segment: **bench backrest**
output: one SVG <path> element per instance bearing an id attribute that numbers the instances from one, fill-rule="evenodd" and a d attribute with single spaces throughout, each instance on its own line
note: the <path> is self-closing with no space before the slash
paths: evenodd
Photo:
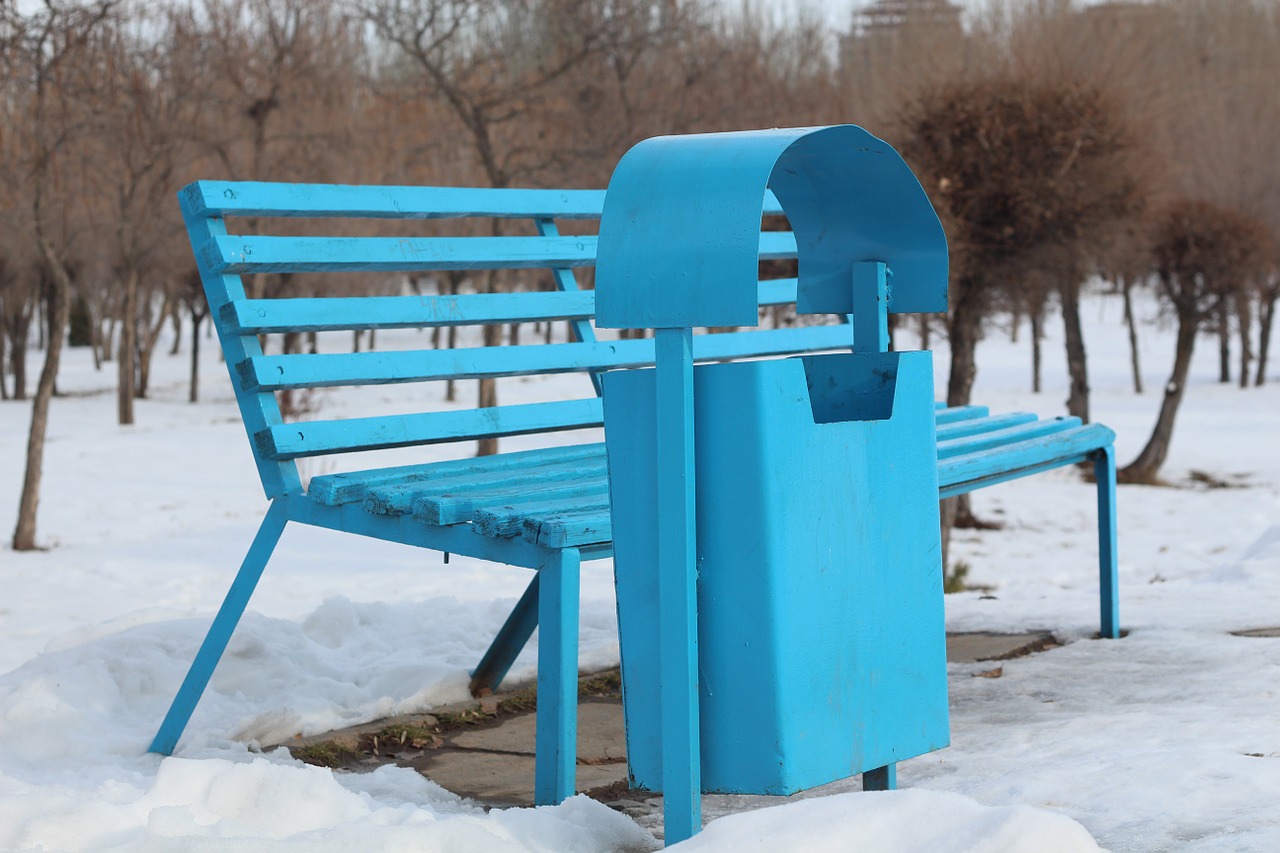
<path id="1" fill-rule="evenodd" d="M 597 340 L 594 329 L 594 293 L 581 289 L 575 271 L 595 264 L 597 238 L 592 234 L 563 236 L 559 229 L 566 221 L 598 226 L 605 191 L 346 186 L 204 181 L 187 186 L 180 194 L 183 215 L 265 491 L 269 497 L 302 491 L 296 459 L 329 454 L 595 427 L 603 422 L 600 400 L 584 382 L 584 397 L 478 408 L 286 423 L 275 393 L 293 389 L 584 372 L 653 364 L 653 340 Z M 576 340 L 553 344 L 264 355 L 258 335 L 523 323 L 567 320 Z M 367 274 L 380 293 L 401 290 L 404 275 L 464 270 L 479 275 L 502 269 L 544 270 L 555 290 L 441 295 L 248 298 L 242 276 L 274 273 Z M 696 336 L 695 359 L 704 361 L 791 354 L 848 347 L 853 341 L 847 325 L 812 325 Z M 796 258 L 795 237 L 788 231 L 764 230 L 759 241 L 761 261 Z M 773 278 L 760 281 L 760 306 L 784 305 L 796 301 L 795 278 Z M 489 236 L 442 235 L 439 220 L 451 220 L 452 232 L 487 232 Z M 765 198 L 763 215 L 782 213 L 771 193 Z M 392 235 L 345 236 L 356 228 L 363 235 L 380 225 Z"/>

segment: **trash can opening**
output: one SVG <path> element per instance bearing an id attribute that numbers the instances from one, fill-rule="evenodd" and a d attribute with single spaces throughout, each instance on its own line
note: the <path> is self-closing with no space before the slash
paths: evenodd
<path id="1" fill-rule="evenodd" d="M 802 357 L 814 421 L 819 424 L 888 420 L 892 417 L 897 387 L 900 352 L 881 353 L 843 353 Z"/>

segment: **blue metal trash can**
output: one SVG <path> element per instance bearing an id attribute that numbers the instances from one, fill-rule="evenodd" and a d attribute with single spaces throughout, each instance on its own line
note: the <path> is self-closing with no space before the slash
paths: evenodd
<path id="1" fill-rule="evenodd" d="M 932 370 L 930 353 L 845 353 L 694 367 L 699 673 L 703 791 L 784 795 L 943 748 L 949 741 Z M 662 788 L 657 588 L 654 370 L 632 370 L 605 375 L 604 411 L 614 529 L 616 577 L 629 769 L 632 786 L 656 791 Z"/>

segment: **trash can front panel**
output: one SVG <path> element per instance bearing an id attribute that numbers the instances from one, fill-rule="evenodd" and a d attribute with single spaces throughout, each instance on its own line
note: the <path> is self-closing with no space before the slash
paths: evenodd
<path id="1" fill-rule="evenodd" d="M 706 791 L 787 794 L 945 746 L 948 739 L 931 367 L 929 354 L 853 354 L 701 366 L 695 370 L 697 439 L 700 684 L 702 711 L 703 786 Z M 605 414 L 610 466 L 628 750 L 634 784 L 656 790 L 661 783 L 653 513 L 644 511 L 655 499 L 651 370 L 606 375 Z"/>

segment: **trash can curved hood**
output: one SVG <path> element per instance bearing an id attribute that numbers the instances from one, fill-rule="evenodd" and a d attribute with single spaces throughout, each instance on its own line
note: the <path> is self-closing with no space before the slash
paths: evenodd
<path id="1" fill-rule="evenodd" d="M 637 144 L 618 163 L 606 194 L 598 244 L 596 294 L 598 326 L 616 328 L 680 328 L 696 326 L 753 326 L 758 324 L 758 269 L 762 211 L 767 189 L 774 192 L 795 233 L 799 260 L 798 312 L 807 313 L 850 313 L 852 264 L 863 261 L 884 261 L 892 275 L 889 310 L 893 313 L 944 312 L 947 306 L 947 244 L 940 222 L 921 185 L 900 155 L 888 144 L 855 125 L 655 137 Z"/>

